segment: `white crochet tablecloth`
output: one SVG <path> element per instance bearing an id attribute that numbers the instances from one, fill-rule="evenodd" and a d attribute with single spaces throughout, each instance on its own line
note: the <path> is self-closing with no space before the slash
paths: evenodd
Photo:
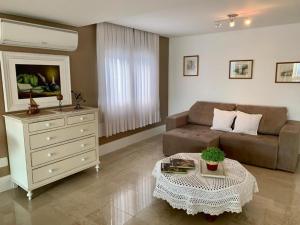
<path id="1" fill-rule="evenodd" d="M 152 174 L 156 179 L 156 185 L 153 194 L 155 197 L 165 200 L 174 208 L 186 210 L 187 214 L 193 215 L 201 212 L 212 215 L 218 215 L 227 212 L 241 213 L 242 207 L 253 198 L 253 193 L 258 192 L 258 187 L 255 177 L 249 172 L 237 161 L 226 158 L 223 163 L 225 171 L 226 178 L 210 178 L 201 176 L 200 171 L 200 153 L 180 153 L 161 160 L 157 162 L 153 170 Z M 160 173 L 161 162 L 169 162 L 171 158 L 176 158 L 191 159 L 195 160 L 196 167 L 195 170 L 191 170 L 186 174 L 176 174 Z"/>

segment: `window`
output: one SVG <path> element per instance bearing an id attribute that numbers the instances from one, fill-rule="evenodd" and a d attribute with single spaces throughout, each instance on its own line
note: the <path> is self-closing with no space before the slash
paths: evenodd
<path id="1" fill-rule="evenodd" d="M 159 36 L 154 34 L 106 23 L 97 24 L 97 52 L 98 78 L 100 90 L 98 98 L 100 107 L 103 114 L 105 135 L 108 136 L 121 132 L 134 129 L 158 122 L 160 121 L 159 104 L 159 76 L 158 72 L 159 48 Z"/>

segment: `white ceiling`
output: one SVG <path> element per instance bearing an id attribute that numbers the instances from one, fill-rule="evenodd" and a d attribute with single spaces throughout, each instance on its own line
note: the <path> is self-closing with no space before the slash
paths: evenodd
<path id="1" fill-rule="evenodd" d="M 237 13 L 244 17 L 250 17 L 253 21 L 250 27 L 259 27 L 300 22 L 300 0 L 125 0 L 50 0 L 0 0 L 0 12 L 48 20 L 75 26 L 83 26 L 105 21 L 149 31 L 167 36 L 177 36 L 193 34 L 199 34 L 224 31 L 230 30 L 227 25 L 220 29 L 215 29 L 214 24 L 215 20 L 225 19 L 227 14 L 232 13 Z M 245 29 L 240 18 L 235 29 Z"/>

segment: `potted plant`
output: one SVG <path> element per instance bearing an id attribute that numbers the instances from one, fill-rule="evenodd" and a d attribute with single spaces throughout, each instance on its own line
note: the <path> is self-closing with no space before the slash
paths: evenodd
<path id="1" fill-rule="evenodd" d="M 201 153 L 201 158 L 206 161 L 206 165 L 208 170 L 215 171 L 217 170 L 219 162 L 221 162 L 224 160 L 225 156 L 224 152 L 218 148 L 216 147 L 209 147 Z"/>

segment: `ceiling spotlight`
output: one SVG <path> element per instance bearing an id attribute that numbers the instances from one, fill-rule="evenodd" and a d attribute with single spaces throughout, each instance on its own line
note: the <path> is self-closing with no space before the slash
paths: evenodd
<path id="1" fill-rule="evenodd" d="M 245 25 L 249 26 L 252 22 L 253 21 L 249 18 L 246 18 L 244 22 Z"/>
<path id="2" fill-rule="evenodd" d="M 227 17 L 228 17 L 227 19 L 217 20 L 215 22 L 215 28 L 218 29 L 222 28 L 226 23 L 227 26 L 227 23 L 229 27 L 232 28 L 236 26 L 236 18 L 240 15 L 236 14 L 228 14 Z M 248 17 L 247 19 L 250 21 L 245 22 L 246 25 L 250 25 L 251 21 Z"/>
<path id="3" fill-rule="evenodd" d="M 229 26 L 231 27 L 235 27 L 235 23 L 234 19 L 239 15 L 237 14 L 230 14 L 228 15 L 229 21 Z"/>
<path id="4" fill-rule="evenodd" d="M 219 27 L 220 29 L 223 25 L 221 21 L 216 21 L 215 24 L 215 28 L 219 29 Z"/>

